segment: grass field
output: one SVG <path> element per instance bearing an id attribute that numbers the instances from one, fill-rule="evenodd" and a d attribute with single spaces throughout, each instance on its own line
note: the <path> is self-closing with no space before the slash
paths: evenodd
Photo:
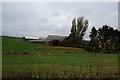
<path id="1" fill-rule="evenodd" d="M 62 47 L 54 47 L 50 46 L 52 47 L 46 46 L 42 46 L 38 44 L 35 44 L 23 41 L 21 38 L 9 37 L 3 36 L 2 39 L 2 52 L 53 52 L 51 51 L 56 52 L 60 52 L 58 51 L 63 52 L 65 51 L 69 53 L 69 51 L 76 52 L 81 52 L 79 51 L 85 52 L 85 50 L 76 48 L 74 48 L 68 47 L 70 48 Z"/>
<path id="2" fill-rule="evenodd" d="M 65 47 L 58 47 L 46 46 L 42 46 L 37 44 L 27 43 L 29 42 L 24 42 L 20 39 L 19 38 L 15 38 L 3 37 L 3 47 L 2 62 L 3 60 L 2 68 L 2 72 L 3 78 L 44 78 L 117 78 L 118 76 L 118 54 L 116 53 L 106 53 L 108 54 L 100 53 L 91 53 L 79 48 Z M 23 52 L 28 52 L 28 54 L 26 54 Z"/>
<path id="3" fill-rule="evenodd" d="M 35 44 L 34 44 L 22 41 L 22 39 L 21 38 L 9 37 L 4 36 L 3 38 L 2 36 L 2 52 L 29 52 L 36 51 L 34 52 L 39 51 L 43 52 L 46 50 L 44 49 L 39 47 L 38 49 L 38 46 Z"/>

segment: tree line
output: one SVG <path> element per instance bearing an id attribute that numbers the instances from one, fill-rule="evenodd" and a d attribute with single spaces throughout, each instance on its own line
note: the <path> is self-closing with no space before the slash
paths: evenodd
<path id="1" fill-rule="evenodd" d="M 120 31 L 116 30 L 118 29 L 113 29 L 113 28 L 107 25 L 103 25 L 102 27 L 97 30 L 96 29 L 95 27 L 92 28 L 90 34 L 91 35 L 89 35 L 91 40 L 90 41 L 89 46 L 92 46 L 94 48 L 93 51 L 98 52 L 111 52 L 115 51 L 113 52 L 118 51 L 116 52 L 120 51 Z"/>
<path id="2" fill-rule="evenodd" d="M 71 32 L 67 38 L 66 37 L 62 43 L 64 47 L 65 46 L 76 47 L 83 48 L 88 51 L 97 52 L 119 52 L 120 50 L 120 30 L 119 32 L 116 28 L 115 30 L 111 27 L 107 25 L 103 25 L 102 27 L 97 30 L 96 29 L 95 27 L 92 28 L 89 36 L 90 37 L 90 41 L 89 42 L 84 40 L 83 39 L 84 36 L 88 28 L 89 24 L 88 20 L 83 17 L 79 17 L 76 19 L 75 17 L 72 22 Z"/>

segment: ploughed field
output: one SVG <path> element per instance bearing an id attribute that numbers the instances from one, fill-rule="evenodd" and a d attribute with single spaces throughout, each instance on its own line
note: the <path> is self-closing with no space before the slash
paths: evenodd
<path id="1" fill-rule="evenodd" d="M 30 43 L 22 41 L 22 39 L 9 37 L 2 37 L 3 39 L 3 46 L 2 51 L 3 49 L 2 58 L 2 77 L 5 78 L 47 78 L 118 78 L 118 53 L 91 53 L 79 48 L 65 47 L 58 47 L 46 46 L 35 44 Z"/>

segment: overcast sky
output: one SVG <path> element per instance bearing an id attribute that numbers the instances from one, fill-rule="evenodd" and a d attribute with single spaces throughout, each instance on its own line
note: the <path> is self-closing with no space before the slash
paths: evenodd
<path id="1" fill-rule="evenodd" d="M 94 26 L 98 29 L 98 28 L 104 26 L 102 25 L 106 24 L 110 26 L 115 28 L 113 29 L 117 29 L 118 27 L 118 3 L 116 2 L 96 2 L 98 3 L 92 2 L 35 2 L 18 2 L 20 3 L 14 2 L 5 2 L 7 3 L 2 3 L 2 33 L 3 35 L 12 36 L 17 36 L 21 37 L 26 36 L 45 37 L 50 34 L 53 35 L 61 35 L 65 36 L 69 35 L 71 27 L 71 23 L 74 17 L 77 18 L 81 16 L 84 16 L 89 22 L 89 27 L 84 38 L 84 39 L 89 40 L 89 36 L 91 28 Z"/>

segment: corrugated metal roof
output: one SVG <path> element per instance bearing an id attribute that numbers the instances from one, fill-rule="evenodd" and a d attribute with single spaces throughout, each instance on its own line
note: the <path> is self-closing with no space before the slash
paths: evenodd
<path id="1" fill-rule="evenodd" d="M 49 42 L 51 40 L 29 40 L 29 42 Z"/>
<path id="2" fill-rule="evenodd" d="M 40 37 L 29 37 L 25 36 L 25 39 L 40 39 Z"/>
<path id="3" fill-rule="evenodd" d="M 47 35 L 49 36 L 45 39 L 48 40 L 63 40 L 68 36 L 64 36 L 54 35 Z"/>

